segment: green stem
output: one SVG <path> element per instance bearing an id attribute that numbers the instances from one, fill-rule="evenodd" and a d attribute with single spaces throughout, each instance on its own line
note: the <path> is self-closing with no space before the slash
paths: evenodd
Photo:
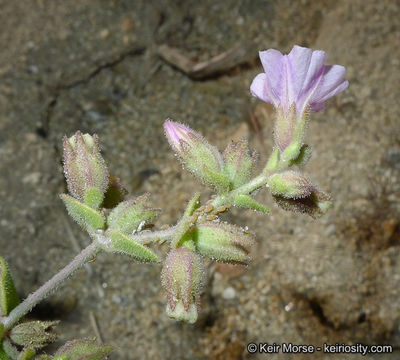
<path id="1" fill-rule="evenodd" d="M 234 190 L 229 192 L 225 194 L 222 194 L 216 197 L 212 203 L 213 207 L 218 207 L 224 205 L 232 205 L 236 196 L 239 195 L 246 195 L 250 194 L 263 186 L 267 184 L 268 178 L 264 170 L 260 175 L 254 178 L 247 183 Z"/>

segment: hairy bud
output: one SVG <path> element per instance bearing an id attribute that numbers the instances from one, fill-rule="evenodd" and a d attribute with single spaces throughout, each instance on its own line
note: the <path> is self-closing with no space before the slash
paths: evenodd
<path id="1" fill-rule="evenodd" d="M 198 316 L 197 311 L 199 306 L 201 289 L 204 281 L 204 271 L 202 262 L 200 257 L 191 250 L 185 247 L 179 247 L 171 250 L 166 259 L 162 270 L 161 277 L 162 284 L 167 293 L 167 315 L 178 320 L 182 320 L 191 323 L 196 322 Z"/>
<path id="2" fill-rule="evenodd" d="M 58 321 L 33 321 L 29 322 L 22 323 L 16 326 L 11 330 L 10 335 L 11 340 L 16 344 L 26 347 L 29 347 L 35 349 L 39 349 L 43 347 L 47 344 L 56 340 L 57 336 L 53 333 L 51 331 L 54 326 L 58 324 Z"/>
<path id="3" fill-rule="evenodd" d="M 101 204 L 108 185 L 108 172 L 103 158 L 100 153 L 97 135 L 83 134 L 79 131 L 70 138 L 64 137 L 64 171 L 69 191 L 72 196 L 92 207 L 96 208 Z"/>
<path id="4" fill-rule="evenodd" d="M 181 124 L 168 120 L 164 124 L 165 133 L 170 145 L 183 163 L 186 168 L 207 185 L 209 185 L 221 191 L 226 191 L 229 186 L 229 180 L 227 176 L 222 173 L 223 162 L 222 157 L 217 148 L 209 144 L 201 135 L 189 128 Z"/>
<path id="5" fill-rule="evenodd" d="M 251 260 L 249 253 L 251 248 L 255 243 L 254 236 L 253 234 L 234 225 L 223 223 L 206 222 L 197 225 L 197 226 L 193 233 L 193 239 L 199 253 L 214 260 L 227 263 L 246 264 Z"/>
<path id="6" fill-rule="evenodd" d="M 236 143 L 230 142 L 223 154 L 224 161 L 225 163 L 224 170 L 231 182 L 232 189 L 237 188 L 246 183 L 250 178 L 256 161 L 256 154 L 251 152 L 249 149 L 247 140 L 243 139 Z"/>
<path id="7" fill-rule="evenodd" d="M 310 195 L 313 189 L 313 186 L 309 180 L 301 174 L 297 172 L 293 171 L 285 171 L 285 172 L 272 175 L 268 180 L 268 185 L 273 196 L 274 195 L 281 196 L 285 198 L 289 198 L 294 199 L 299 198 L 303 198 Z"/>
<path id="8" fill-rule="evenodd" d="M 281 174 L 276 174 L 271 176 L 268 183 L 272 194 L 278 205 L 285 210 L 305 213 L 314 218 L 320 217 L 325 214 L 332 204 L 331 197 L 327 194 L 320 190 L 302 175 L 293 171 L 288 171 Z"/>

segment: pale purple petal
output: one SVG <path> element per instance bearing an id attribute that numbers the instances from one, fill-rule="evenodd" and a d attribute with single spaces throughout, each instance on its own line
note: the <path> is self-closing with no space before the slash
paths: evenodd
<path id="1" fill-rule="evenodd" d="M 306 77 L 309 71 L 310 64 L 312 57 L 313 53 L 311 49 L 306 48 L 298 46 L 294 46 L 290 53 L 287 55 L 288 63 L 287 76 L 288 74 L 288 88 L 290 103 L 296 101 L 299 97 L 304 87 Z"/>
<path id="2" fill-rule="evenodd" d="M 310 100 L 310 103 L 324 102 L 329 98 L 346 89 L 349 83 L 345 79 L 345 67 L 338 65 L 332 65 L 330 66 L 325 66 L 324 70 L 324 74 L 322 79 L 316 91 Z M 346 86 L 342 85 L 347 82 Z"/>
<path id="3" fill-rule="evenodd" d="M 345 79 L 345 68 L 339 65 L 326 66 L 324 65 L 327 59 L 327 54 L 323 51 L 318 50 L 314 51 L 305 47 L 295 46 L 288 55 L 282 55 L 279 51 L 272 49 L 260 52 L 260 58 L 266 74 L 258 74 L 251 86 L 251 93 L 262 100 L 273 104 L 276 108 L 281 106 L 284 112 L 287 112 L 292 104 L 296 103 L 296 112 L 301 117 L 309 104 L 311 111 L 315 111 L 322 110 L 327 99 L 347 89 L 348 83 Z"/>
<path id="4" fill-rule="evenodd" d="M 282 94 L 282 83 L 285 71 L 283 61 L 283 55 L 279 51 L 272 49 L 267 50 L 259 52 L 260 59 L 264 68 L 266 76 L 266 93 L 269 99 L 271 99 L 274 105 L 279 106 Z"/>
<path id="5" fill-rule="evenodd" d="M 250 92 L 251 90 L 252 95 L 268 103 L 273 104 L 273 103 L 272 99 L 268 96 L 266 89 L 267 89 L 267 77 L 265 73 L 259 73 L 254 79 L 250 87 Z"/>

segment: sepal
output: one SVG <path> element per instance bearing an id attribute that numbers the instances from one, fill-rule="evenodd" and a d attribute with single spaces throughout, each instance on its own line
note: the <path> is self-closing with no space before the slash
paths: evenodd
<path id="1" fill-rule="evenodd" d="M 75 340 L 68 342 L 58 350 L 55 354 L 54 360 L 93 360 L 101 360 L 110 353 L 113 349 L 113 347 L 108 345 L 97 345 L 95 339 L 82 339 L 78 340 Z"/>
<path id="2" fill-rule="evenodd" d="M 6 316 L 19 304 L 19 300 L 12 278 L 5 261 L 1 256 L 0 258 L 0 316 Z"/>
<path id="3" fill-rule="evenodd" d="M 301 174 L 294 171 L 286 171 L 282 173 L 275 174 L 269 177 L 268 181 L 268 185 L 272 195 L 291 199 L 302 198 L 309 196 L 313 190 L 313 186 L 307 178 Z"/>
<path id="4" fill-rule="evenodd" d="M 154 262 L 158 263 L 161 262 L 160 258 L 153 252 L 148 248 L 140 244 L 129 237 L 123 233 L 119 231 L 112 231 L 108 233 L 110 241 L 110 248 L 106 248 L 105 250 L 115 252 L 123 253 L 128 255 L 139 261 L 144 262 Z"/>
<path id="5" fill-rule="evenodd" d="M 251 196 L 242 194 L 240 194 L 235 197 L 234 201 L 234 205 L 237 206 L 248 209 L 265 213 L 265 214 L 269 214 L 270 213 L 270 209 L 261 204 L 254 200 Z"/>
<path id="6" fill-rule="evenodd" d="M 303 166 L 307 164 L 307 163 L 310 159 L 312 155 L 312 149 L 309 145 L 305 144 L 300 148 L 300 150 L 298 156 L 290 162 L 290 166 L 295 165 L 302 167 Z"/>
<path id="7" fill-rule="evenodd" d="M 223 154 L 224 164 L 224 171 L 227 175 L 230 180 L 231 184 L 231 189 L 235 189 L 246 183 L 250 178 L 256 162 L 256 154 L 251 152 L 249 148 L 247 140 L 243 139 L 236 143 L 231 141 L 228 145 Z"/>
<path id="8" fill-rule="evenodd" d="M 193 232 L 193 239 L 195 243 L 197 251 L 204 256 L 220 262 L 239 264 L 246 264 L 252 259 L 249 255 L 251 247 L 255 244 L 254 235 L 251 233 L 234 225 L 225 223 L 205 222 L 197 225 Z"/>
<path id="9" fill-rule="evenodd" d="M 113 230 L 117 230 L 123 233 L 127 234 L 131 234 L 138 229 L 140 225 L 153 219 L 157 216 L 161 209 L 149 208 L 145 204 L 150 194 L 148 193 L 143 195 L 136 198 L 132 198 L 122 202 L 114 209 L 112 210 L 107 219 L 107 223 L 109 228 Z"/>
<path id="10" fill-rule="evenodd" d="M 103 229 L 104 225 L 104 220 L 103 216 L 99 212 L 85 204 L 66 194 L 61 194 L 60 197 L 63 201 L 65 205 L 70 216 L 82 227 L 89 232 L 95 230 L 99 229 Z"/>
<path id="11" fill-rule="evenodd" d="M 204 284 L 204 267 L 201 258 L 191 249 L 183 246 L 181 247 L 172 249 L 169 253 L 166 259 L 162 270 L 161 277 L 162 284 L 167 293 L 167 314 L 171 317 L 177 320 L 183 320 L 193 324 L 197 319 L 197 311 L 199 306 L 201 289 Z"/>

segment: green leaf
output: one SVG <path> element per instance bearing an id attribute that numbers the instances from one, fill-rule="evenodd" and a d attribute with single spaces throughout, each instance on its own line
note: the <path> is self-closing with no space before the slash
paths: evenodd
<path id="1" fill-rule="evenodd" d="M 195 193 L 195 194 L 189 202 L 185 210 L 184 216 L 187 217 L 192 216 L 194 212 L 200 205 L 200 195 L 199 193 Z"/>
<path id="2" fill-rule="evenodd" d="M 92 208 L 97 210 L 101 204 L 103 200 L 104 196 L 102 192 L 96 188 L 89 188 L 91 189 L 86 190 L 84 200 L 85 204 Z"/>
<path id="3" fill-rule="evenodd" d="M 112 246 L 112 250 L 116 252 L 121 252 L 131 256 L 137 260 L 145 262 L 161 262 L 158 256 L 146 247 L 133 240 L 126 235 L 121 232 L 117 231 L 112 231 L 110 234 L 110 238 Z"/>
<path id="4" fill-rule="evenodd" d="M 26 348 L 20 353 L 17 360 L 32 360 L 35 355 L 36 354 L 34 350 L 30 348 Z"/>
<path id="5" fill-rule="evenodd" d="M 97 345 L 95 339 L 82 339 L 80 340 L 75 340 L 68 342 L 63 346 L 56 352 L 54 360 L 67 360 L 101 360 L 106 356 L 113 350 L 113 346 L 103 345 Z"/>
<path id="6" fill-rule="evenodd" d="M 256 201 L 251 197 L 247 195 L 238 195 L 236 196 L 234 201 L 234 205 L 237 206 L 257 211 L 262 212 L 266 214 L 270 214 L 270 209 L 261 204 Z"/>
<path id="7" fill-rule="evenodd" d="M 228 177 L 225 174 L 216 172 L 212 170 L 208 167 L 204 165 L 203 168 L 204 180 L 206 184 L 216 188 L 218 193 L 223 193 L 228 191 L 230 186 L 230 182 Z"/>
<path id="8" fill-rule="evenodd" d="M 90 207 L 80 202 L 74 198 L 70 196 L 65 194 L 61 194 L 60 197 L 63 200 L 69 214 L 78 224 L 88 231 L 99 229 L 102 229 L 104 226 L 104 219 L 102 215 L 98 212 Z"/>
<path id="9" fill-rule="evenodd" d="M 107 224 L 110 229 L 120 231 L 126 234 L 132 234 L 133 231 L 137 229 L 142 222 L 147 222 L 153 219 L 157 216 L 160 211 L 160 209 L 146 207 L 145 203 L 150 195 L 149 193 L 143 195 L 136 198 L 132 198 L 122 202 L 114 209 L 112 210 L 107 219 Z"/>
<path id="10" fill-rule="evenodd" d="M 0 316 L 7 316 L 10 312 L 12 310 L 19 304 L 19 299 L 13 282 L 6 263 L 4 259 L 0 256 Z"/>
<path id="11" fill-rule="evenodd" d="M 278 165 L 279 159 L 279 151 L 278 147 L 275 147 L 269 158 L 267 163 L 266 168 L 271 171 L 275 169 Z"/>
<path id="12" fill-rule="evenodd" d="M 309 145 L 305 144 L 301 147 L 298 157 L 294 159 L 290 162 L 290 166 L 294 165 L 303 166 L 310 160 L 312 153 L 312 149 Z"/>

